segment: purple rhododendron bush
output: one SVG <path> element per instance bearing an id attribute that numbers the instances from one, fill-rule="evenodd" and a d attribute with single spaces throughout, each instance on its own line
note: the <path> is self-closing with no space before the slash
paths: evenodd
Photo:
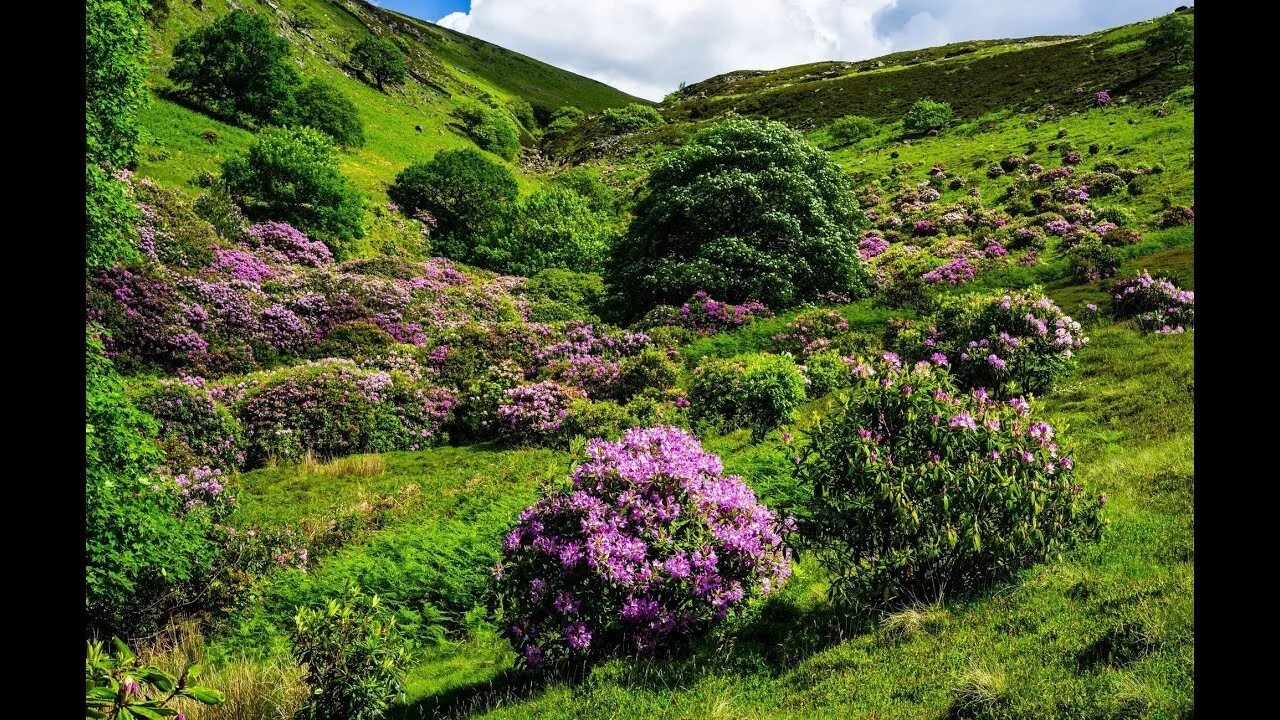
<path id="1" fill-rule="evenodd" d="M 501 563 L 495 569 L 504 631 L 518 651 L 521 662 L 531 667 L 575 657 L 665 653 L 693 636 L 710 630 L 753 598 L 773 593 L 790 575 L 789 555 L 782 542 L 789 523 L 760 503 L 740 477 L 724 475 L 720 458 L 704 450 L 694 436 L 672 426 L 631 429 L 619 443 L 593 439 L 586 451 L 588 459 L 573 470 L 570 487 L 554 491 L 524 511 L 506 539 Z"/>

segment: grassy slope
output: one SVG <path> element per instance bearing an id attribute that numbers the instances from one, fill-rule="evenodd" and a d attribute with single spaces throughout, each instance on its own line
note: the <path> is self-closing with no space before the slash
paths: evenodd
<path id="1" fill-rule="evenodd" d="M 536 105 L 553 108 L 571 102 L 591 111 L 639 100 L 597 82 L 466 36 L 351 0 L 286 0 L 269 4 L 263 0 L 241 0 L 238 7 L 265 15 L 294 46 L 294 56 L 304 77 L 319 77 L 338 87 L 356 103 L 366 124 L 366 146 L 343 151 L 343 171 L 375 202 L 385 201 L 385 186 L 403 166 L 427 158 L 439 150 L 474 146 L 454 123 L 450 113 L 463 101 L 491 95 L 501 102 L 519 96 Z M 142 116 L 145 133 L 138 173 L 192 194 L 199 191 L 192 181 L 199 173 L 216 171 L 222 159 L 248 148 L 253 132 L 224 123 L 157 94 Z M 381 92 L 362 81 L 345 64 L 348 47 L 371 29 L 403 38 L 409 47 L 408 57 L 413 77 L 405 86 Z M 164 75 L 172 65 L 171 50 L 180 37 L 230 11 L 228 0 L 206 0 L 202 11 L 187 3 L 171 3 L 172 14 L 161 28 L 151 31 L 150 83 L 158 92 L 170 86 Z M 214 143 L 203 138 L 206 130 L 218 134 Z M 309 22 L 296 22 L 297 16 L 305 16 Z"/>

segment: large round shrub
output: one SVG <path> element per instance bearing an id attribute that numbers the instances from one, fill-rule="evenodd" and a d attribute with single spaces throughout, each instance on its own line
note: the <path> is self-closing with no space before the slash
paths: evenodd
<path id="1" fill-rule="evenodd" d="M 510 169 L 487 158 L 477 150 L 441 150 L 430 161 L 412 164 L 400 172 L 388 190 L 388 195 L 403 211 L 412 214 L 424 210 L 436 219 L 440 249 L 450 256 L 465 260 L 470 254 L 470 239 L 503 218 L 504 211 L 516 202 L 519 192 L 518 182 Z"/>
<path id="2" fill-rule="evenodd" d="M 408 72 L 408 67 L 403 53 L 391 39 L 366 34 L 353 46 L 351 52 L 351 62 L 358 69 L 372 78 L 379 90 L 383 90 L 385 83 L 398 84 L 404 82 Z"/>
<path id="3" fill-rule="evenodd" d="M 950 122 L 953 116 L 953 109 L 948 103 L 935 101 L 928 99 L 922 99 L 915 102 L 904 116 L 902 121 L 904 130 L 909 133 L 918 134 L 942 129 Z"/>
<path id="4" fill-rule="evenodd" d="M 999 291 L 942 297 L 932 315 L 898 333 L 893 345 L 907 361 L 926 361 L 949 367 L 959 383 L 966 388 L 985 388 L 998 395 L 1007 397 L 1019 392 L 1040 394 L 1050 391 L 1060 376 L 1074 364 L 1074 353 L 1089 342 L 1080 325 L 1034 287 L 1025 291 Z"/>
<path id="5" fill-rule="evenodd" d="M 835 144 L 842 145 L 849 145 L 874 134 L 876 130 L 876 122 L 873 118 L 857 115 L 845 115 L 833 121 L 827 129 L 828 135 Z"/>
<path id="6" fill-rule="evenodd" d="M 758 503 L 751 489 L 738 476 L 724 476 L 720 458 L 703 450 L 695 437 L 674 427 L 630 429 L 620 443 L 595 439 L 587 447 L 588 459 L 573 471 L 570 487 L 555 491 L 521 513 L 519 522 L 505 540 L 502 562 L 494 570 L 503 613 L 503 628 L 525 665 L 535 666 L 568 658 L 667 651 L 713 627 L 752 598 L 773 592 L 789 575 L 789 557 L 782 544 L 781 525 L 775 513 Z"/>
<path id="7" fill-rule="evenodd" d="M 223 176 L 230 191 L 241 203 L 246 213 L 256 219 L 285 221 L 325 241 L 340 257 L 344 241 L 364 236 L 363 215 L 364 199 L 340 172 L 337 153 L 332 140 L 325 134 L 312 128 L 270 128 L 260 133 L 246 155 L 231 158 L 223 164 Z"/>
<path id="8" fill-rule="evenodd" d="M 620 132 L 630 132 L 664 124 L 665 120 L 657 110 L 651 106 L 636 103 L 632 103 L 626 106 L 606 108 L 600 115 L 600 122 L 615 131 Z"/>
<path id="9" fill-rule="evenodd" d="M 212 398 L 199 380 L 180 381 L 171 379 L 158 382 L 140 391 L 136 403 L 139 408 L 156 418 L 160 422 L 159 443 L 165 453 L 168 466 L 175 469 L 196 467 L 208 465 L 224 471 L 238 469 L 245 461 L 241 427 L 231 412 Z"/>
<path id="10" fill-rule="evenodd" d="M 806 399 L 805 377 L 791 356 L 756 353 L 725 359 L 709 359 L 696 368 L 689 398 L 694 421 L 706 421 L 723 429 L 750 428 L 754 439 L 760 439 L 771 430 L 791 421 L 795 410 Z"/>
<path id="11" fill-rule="evenodd" d="M 345 146 L 360 147 L 365 144 L 364 123 L 354 102 L 338 89 L 320 79 L 311 79 L 295 93 L 295 105 L 290 116 L 291 123 L 311 127 L 327 134 L 337 143 Z"/>
<path id="12" fill-rule="evenodd" d="M 1059 448 L 1052 427 L 1029 416 L 1029 405 L 1021 397 L 998 403 L 979 390 L 961 395 L 945 371 L 924 362 L 900 369 L 892 361 L 857 364 L 853 388 L 841 397 L 838 407 L 814 426 L 795 472 L 799 481 L 813 492 L 801 521 L 804 536 L 833 574 L 832 593 L 839 600 L 854 605 L 936 600 L 952 593 L 971 591 L 1027 565 L 1052 556 L 1100 532 L 1099 499 L 1086 495 L 1073 475 L 1073 459 Z"/>
<path id="13" fill-rule="evenodd" d="M 830 292 L 855 297 L 866 294 L 871 276 L 856 252 L 857 231 L 867 223 L 854 198 L 850 181 L 825 153 L 806 142 L 803 136 L 780 123 L 736 118 L 702 131 L 657 164 L 647 182 L 647 193 L 638 204 L 627 238 L 615 244 L 607 276 L 624 310 L 637 317 L 658 303 L 677 305 L 701 289 L 727 302 L 759 301 L 774 309 L 785 308 Z"/>

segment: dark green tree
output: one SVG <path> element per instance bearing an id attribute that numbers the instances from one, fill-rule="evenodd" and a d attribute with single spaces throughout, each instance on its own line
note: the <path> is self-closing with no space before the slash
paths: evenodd
<path id="1" fill-rule="evenodd" d="M 320 79 L 310 79 L 296 92 L 294 106 L 289 119 L 291 124 L 302 125 L 320 130 L 342 145 L 350 147 L 362 147 L 365 141 L 363 121 L 355 104 L 338 89 Z"/>
<path id="2" fill-rule="evenodd" d="M 260 133 L 246 155 L 230 158 L 223 165 L 223 177 L 229 189 L 251 218 L 285 221 L 325 242 L 339 258 L 344 257 L 345 241 L 364 236 L 363 215 L 364 199 L 340 172 L 337 151 L 331 139 L 323 133 L 311 128 L 268 128 Z"/>
<path id="3" fill-rule="evenodd" d="M 276 34 L 263 17 L 239 10 L 234 11 L 182 38 L 174 49 L 175 64 L 168 77 L 193 99 L 216 112 L 229 116 L 243 115 L 265 125 L 279 120 L 288 112 L 293 89 L 299 82 L 299 75 L 290 62 L 290 50 L 288 42 Z"/>
<path id="4" fill-rule="evenodd" d="M 943 129 L 952 119 L 954 114 L 952 108 L 948 103 L 935 101 L 928 99 L 922 99 L 915 102 L 903 117 L 903 128 L 907 133 L 920 134 Z"/>
<path id="5" fill-rule="evenodd" d="M 351 50 L 351 63 L 360 70 L 373 78 L 379 90 L 383 90 L 385 83 L 398 84 L 403 82 L 407 75 L 407 65 L 402 51 L 390 40 L 367 34 Z"/>
<path id="6" fill-rule="evenodd" d="M 627 236 L 615 245 L 606 274 L 622 312 L 635 317 L 658 304 L 679 304 L 701 289 L 728 303 L 756 299 L 773 308 L 787 308 L 830 292 L 854 298 L 867 294 L 870 274 L 856 252 L 856 234 L 867 222 L 853 198 L 851 182 L 824 152 L 812 146 L 797 132 L 778 122 L 734 119 L 699 132 L 685 145 L 667 154 L 652 171 Z"/>
<path id="7" fill-rule="evenodd" d="M 1181 62 L 1181 58 L 1187 50 L 1191 49 L 1194 37 L 1194 20 L 1189 14 L 1181 13 L 1172 13 L 1161 18 L 1158 22 L 1155 32 L 1147 38 L 1148 46 L 1156 50 L 1170 50 L 1173 54 L 1175 64 Z"/>
<path id="8" fill-rule="evenodd" d="M 408 214 L 427 211 L 436 219 L 440 246 L 451 248 L 455 254 L 468 255 L 471 240 L 503 221 L 505 212 L 517 199 L 519 192 L 518 184 L 512 170 L 491 160 L 477 150 L 467 148 L 459 150 L 442 150 L 428 161 L 413 164 L 401 171 L 388 190 L 388 196 Z"/>

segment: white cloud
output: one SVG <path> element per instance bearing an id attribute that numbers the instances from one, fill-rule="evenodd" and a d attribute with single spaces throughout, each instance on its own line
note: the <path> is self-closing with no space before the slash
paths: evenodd
<path id="1" fill-rule="evenodd" d="M 1172 9 L 1170 0 L 886 0 L 472 0 L 469 13 L 454 12 L 435 22 L 609 84 L 636 95 L 656 100 L 685 81 L 693 83 L 732 70 L 769 69 L 822 60 L 860 60 L 890 52 L 974 39 L 1081 33 L 1160 15 Z"/>

